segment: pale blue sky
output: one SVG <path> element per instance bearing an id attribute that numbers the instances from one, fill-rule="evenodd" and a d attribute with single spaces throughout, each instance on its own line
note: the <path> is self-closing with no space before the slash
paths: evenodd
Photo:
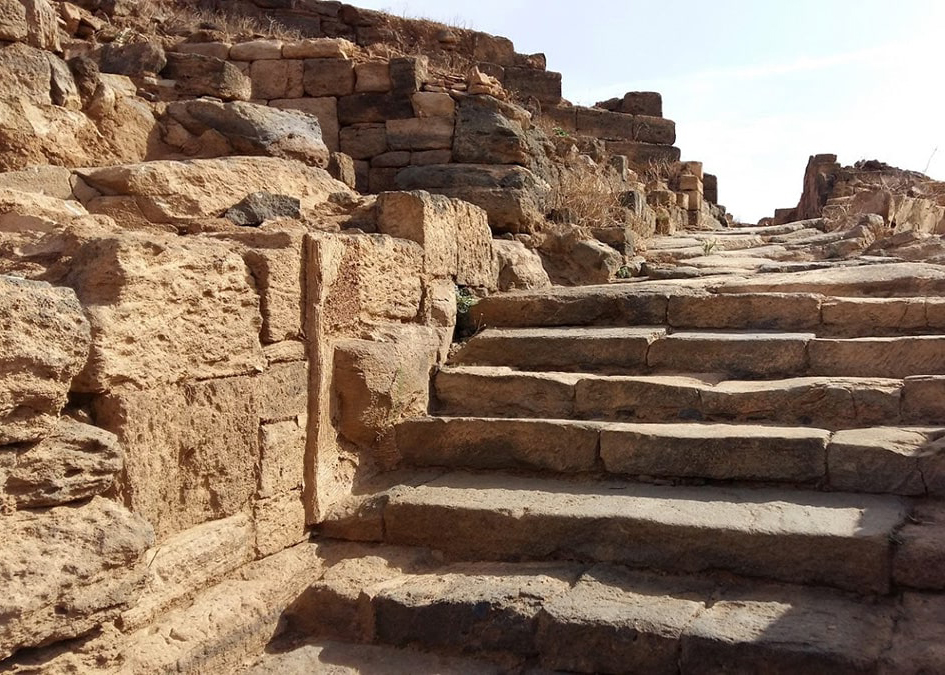
<path id="1" fill-rule="evenodd" d="M 473 3 L 454 3 L 431 0 L 355 0 L 355 4 L 409 16 L 420 16 L 510 37 L 520 52 L 545 52 L 549 69 L 563 72 L 564 97 L 584 106 L 633 90 L 659 90 L 664 96 L 664 114 L 677 122 L 678 142 L 685 159 L 703 160 L 708 171 L 719 175 L 720 199 L 737 217 L 753 222 L 778 207 L 796 204 L 808 155 L 833 151 L 846 165 L 863 158 L 876 158 L 904 168 L 928 172 L 939 180 L 945 177 L 945 0 L 677 0 L 670 2 L 483 0 Z"/>

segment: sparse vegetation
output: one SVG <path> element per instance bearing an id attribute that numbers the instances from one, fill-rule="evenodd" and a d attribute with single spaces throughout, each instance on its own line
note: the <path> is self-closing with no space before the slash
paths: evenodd
<path id="1" fill-rule="evenodd" d="M 702 248 L 704 256 L 708 256 L 713 254 L 718 246 L 718 239 L 712 239 L 703 241 Z"/>

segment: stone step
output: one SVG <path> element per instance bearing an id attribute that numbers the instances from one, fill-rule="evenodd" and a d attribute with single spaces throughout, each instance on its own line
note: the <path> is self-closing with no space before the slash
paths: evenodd
<path id="1" fill-rule="evenodd" d="M 441 467 L 449 469 L 545 472 L 560 474 L 603 474 L 661 480 L 786 483 L 833 490 L 896 494 L 906 496 L 945 495 L 945 444 L 936 444 L 936 427 L 874 427 L 831 432 L 817 428 L 719 424 L 646 424 L 579 422 L 558 420 L 463 417 L 431 417 L 405 421 L 396 427 L 396 444 L 404 463 L 414 467 Z"/>
<path id="2" fill-rule="evenodd" d="M 499 675 L 503 672 L 499 665 L 476 659 L 445 656 L 427 653 L 414 649 L 405 649 L 391 646 L 358 644 L 326 640 L 307 640 L 276 645 L 274 649 L 269 649 L 244 671 L 244 675 L 352 675 L 376 673 L 387 675 L 415 675 L 425 673 L 435 673 L 439 675 Z"/>
<path id="3" fill-rule="evenodd" d="M 474 336 L 453 357 L 454 365 L 506 366 L 527 370 L 602 372 L 614 374 L 679 373 L 719 373 L 738 378 L 753 379 L 801 376 L 826 376 L 900 379 L 905 377 L 945 375 L 945 335 L 930 335 L 866 338 L 818 338 L 812 333 L 715 331 L 668 331 L 658 327 L 612 328 L 550 328 L 488 329 Z"/>
<path id="4" fill-rule="evenodd" d="M 917 334 L 945 331 L 945 297 L 910 297 L 888 298 L 831 297 L 813 293 L 711 293 L 703 291 L 645 283 L 614 286 L 560 289 L 494 296 L 479 301 L 471 310 L 474 324 L 483 327 L 517 328 L 521 327 L 610 325 L 666 325 L 678 329 L 738 329 L 808 331 L 821 336 L 848 337 L 871 336 L 893 336 L 906 333 Z"/>
<path id="5" fill-rule="evenodd" d="M 862 598 L 829 589 L 807 589 L 784 584 L 755 583 L 719 576 L 661 576 L 610 564 L 576 563 L 437 563 L 434 558 L 421 559 L 414 550 L 388 546 L 342 545 L 335 554 L 329 541 L 322 548 L 337 562 L 303 594 L 287 613 L 288 626 L 301 634 L 331 636 L 343 630 L 347 641 L 360 640 L 433 652 L 425 658 L 385 647 L 363 646 L 363 653 L 320 637 L 315 645 L 262 659 L 285 668 L 250 671 L 257 675 L 274 672 L 316 672 L 327 661 L 346 668 L 385 656 L 392 659 L 365 672 L 398 672 L 407 657 L 417 664 L 418 672 L 468 672 L 459 657 L 491 658 L 501 672 L 644 673 L 655 675 L 706 672 L 748 672 L 785 673 L 939 672 L 945 656 L 934 634 L 945 614 L 945 600 L 937 596 L 910 592 L 902 598 Z M 930 638 L 929 648 L 918 649 L 914 641 L 920 637 Z M 315 663 L 312 670 L 293 669 L 301 660 Z M 496 672 L 484 665 L 482 672 Z"/>
<path id="6" fill-rule="evenodd" d="M 806 584 L 822 584 L 860 592 L 886 593 L 890 586 L 893 535 L 905 520 L 910 507 L 898 497 L 772 489 L 669 487 L 616 481 L 580 482 L 489 474 L 448 473 L 425 484 L 391 488 L 382 507 L 384 540 L 389 544 L 431 547 L 459 560 L 590 560 L 677 572 L 720 570 L 742 575 Z"/>
<path id="7" fill-rule="evenodd" d="M 451 416 L 512 417 L 654 422 L 664 421 L 751 422 L 811 425 L 828 429 L 907 424 L 945 424 L 945 398 L 941 402 L 942 410 L 936 410 L 936 401 L 945 395 L 945 381 L 935 388 L 933 380 L 907 379 L 817 377 L 776 380 L 721 380 L 705 376 L 603 376 L 594 374 L 519 371 L 506 367 L 459 366 L 443 368 L 434 379 L 435 407 L 436 413 Z"/>
<path id="8" fill-rule="evenodd" d="M 796 272 L 764 274 L 745 279 L 724 281 L 714 289 L 722 293 L 750 293 L 769 292 L 792 293 L 817 293 L 828 296 L 841 297 L 900 297 L 945 296 L 945 266 L 926 263 L 894 262 L 869 264 L 849 264 Z"/>

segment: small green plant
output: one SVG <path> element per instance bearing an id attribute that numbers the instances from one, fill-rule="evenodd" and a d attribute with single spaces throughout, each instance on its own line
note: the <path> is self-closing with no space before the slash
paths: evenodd
<path id="1" fill-rule="evenodd" d="M 708 256 L 712 254 L 716 249 L 718 245 L 718 240 L 714 239 L 709 240 L 705 240 L 702 245 L 703 255 Z"/>
<path id="2" fill-rule="evenodd" d="M 457 286 L 456 293 L 457 313 L 460 315 L 467 315 L 472 306 L 475 305 L 478 300 L 467 287 Z"/>
<path id="3" fill-rule="evenodd" d="M 629 279 L 633 276 L 631 268 L 626 265 L 622 265 L 617 271 L 615 276 L 619 279 Z"/>
<path id="4" fill-rule="evenodd" d="M 557 126 L 552 129 L 552 134 L 557 137 L 566 138 L 570 138 L 571 134 L 565 129 L 559 126 Z"/>

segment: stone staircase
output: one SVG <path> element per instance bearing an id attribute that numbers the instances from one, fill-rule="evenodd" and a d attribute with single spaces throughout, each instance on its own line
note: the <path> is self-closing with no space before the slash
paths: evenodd
<path id="1" fill-rule="evenodd" d="M 493 296 L 474 306 L 472 320 L 485 328 L 460 347 L 434 381 L 433 415 L 401 424 L 395 434 L 403 465 L 324 525 L 320 544 L 327 569 L 286 613 L 293 637 L 384 645 L 476 660 L 436 665 L 436 672 L 698 673 L 944 672 L 945 540 L 945 401 L 945 269 L 934 265 L 862 260 L 794 272 L 717 276 L 689 281 L 651 281 Z M 740 233 L 750 247 L 808 228 L 803 225 Z M 254 673 L 278 671 L 264 660 Z"/>

